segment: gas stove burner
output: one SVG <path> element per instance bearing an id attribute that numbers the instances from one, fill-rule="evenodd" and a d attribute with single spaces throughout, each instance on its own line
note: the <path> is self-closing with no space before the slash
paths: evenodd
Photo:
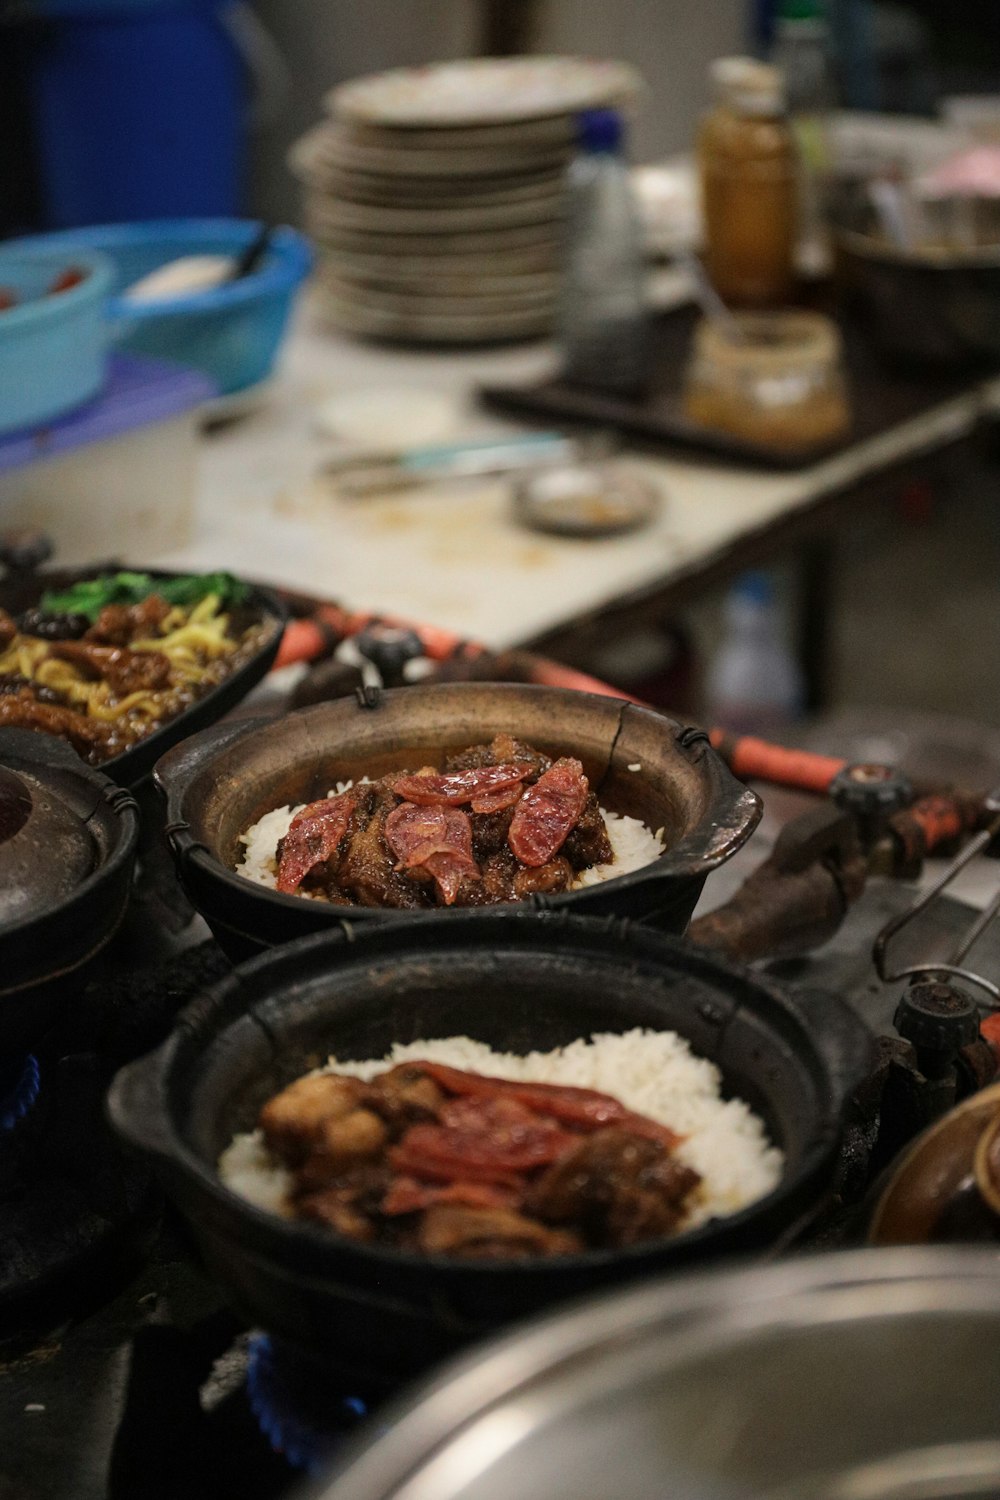
<path id="1" fill-rule="evenodd" d="M 331 1394 L 320 1370 L 308 1366 L 265 1333 L 251 1338 L 247 1374 L 247 1392 L 250 1405 L 259 1427 L 275 1451 L 281 1453 L 292 1466 L 313 1475 L 322 1469 L 330 1460 L 341 1440 L 368 1415 L 368 1405 L 358 1397 Z"/>
<path id="2" fill-rule="evenodd" d="M 38 1060 L 33 1053 L 7 1067 L 0 1067 L 0 1133 L 11 1132 L 29 1114 L 39 1095 L 41 1079 L 41 1072 Z"/>

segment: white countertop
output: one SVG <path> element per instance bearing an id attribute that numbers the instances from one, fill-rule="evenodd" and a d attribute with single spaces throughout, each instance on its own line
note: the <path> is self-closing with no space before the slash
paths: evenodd
<path id="1" fill-rule="evenodd" d="M 493 480 L 355 501 L 340 498 L 318 470 L 338 449 L 316 429 L 315 412 L 325 397 L 364 386 L 409 386 L 451 393 L 462 405 L 461 437 L 489 436 L 512 428 L 475 406 L 471 394 L 478 382 L 537 381 L 552 364 L 551 350 L 543 344 L 475 353 L 409 351 L 366 345 L 315 325 L 308 303 L 301 310 L 276 376 L 261 393 L 258 408 L 202 438 L 195 536 L 190 546 L 149 559 L 160 566 L 198 569 L 219 566 L 335 599 L 351 607 L 376 609 L 449 628 L 499 649 L 515 645 L 630 592 L 662 582 L 817 498 L 906 457 L 933 449 L 971 428 L 985 403 L 997 400 L 1000 382 L 976 388 L 885 434 L 805 470 L 782 474 L 740 470 L 677 457 L 631 459 L 661 488 L 665 502 L 654 524 L 632 535 L 596 541 L 563 540 L 526 530 L 512 521 L 507 484 Z"/>

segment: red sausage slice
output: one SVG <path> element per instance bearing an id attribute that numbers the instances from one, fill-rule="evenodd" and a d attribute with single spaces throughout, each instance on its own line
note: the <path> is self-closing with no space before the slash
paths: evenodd
<path id="1" fill-rule="evenodd" d="M 421 807 L 405 801 L 390 813 L 385 824 L 386 841 L 401 870 L 424 869 L 432 876 L 446 906 L 454 903 L 463 878 L 479 879 L 480 873 L 473 857 L 471 824 L 466 813 L 451 807 Z"/>
<path id="2" fill-rule="evenodd" d="M 412 1066 L 421 1070 L 444 1090 L 457 1095 L 485 1098 L 507 1097 L 516 1100 L 538 1114 L 546 1115 L 582 1131 L 590 1131 L 613 1125 L 627 1129 L 634 1134 L 659 1141 L 668 1147 L 674 1146 L 684 1138 L 660 1123 L 631 1111 L 615 1098 L 597 1091 L 574 1086 L 506 1080 L 450 1067 L 443 1064 L 415 1060 Z"/>
<path id="3" fill-rule="evenodd" d="M 533 768 L 529 762 L 512 762 L 501 765 L 475 768 L 455 773 L 432 773 L 401 776 L 392 786 L 397 795 L 415 804 L 457 806 L 492 793 L 510 790 L 516 787 Z"/>
<path id="4" fill-rule="evenodd" d="M 537 867 L 545 864 L 557 853 L 582 814 L 589 792 L 589 786 L 580 761 L 564 756 L 554 763 L 525 794 L 517 806 L 508 833 L 508 844 L 516 857 L 524 866 Z"/>
<path id="5" fill-rule="evenodd" d="M 283 893 L 294 894 L 309 871 L 336 852 L 346 832 L 350 818 L 360 798 L 361 792 L 355 787 L 335 797 L 323 799 L 308 805 L 294 818 L 283 841 L 278 871 L 277 889 Z"/>

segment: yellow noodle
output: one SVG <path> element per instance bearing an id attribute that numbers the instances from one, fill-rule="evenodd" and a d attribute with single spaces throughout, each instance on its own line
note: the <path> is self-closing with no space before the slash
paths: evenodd
<path id="1" fill-rule="evenodd" d="M 219 613 L 219 596 L 208 595 L 189 611 L 175 605 L 160 623 L 161 635 L 131 642 L 129 650 L 161 653 L 170 661 L 170 685 L 163 689 L 141 689 L 115 699 L 106 679 L 92 679 L 74 665 L 50 654 L 50 641 L 18 634 L 0 654 L 0 672 L 15 674 L 61 693 L 65 700 L 91 719 L 108 722 L 127 716 L 148 721 L 169 718 L 182 707 L 180 691 L 218 675 L 213 664 L 237 651 L 240 643 L 228 638 L 229 615 Z"/>

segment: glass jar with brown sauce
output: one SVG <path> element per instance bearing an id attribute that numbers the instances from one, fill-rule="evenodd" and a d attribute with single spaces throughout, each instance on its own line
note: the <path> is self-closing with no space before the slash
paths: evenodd
<path id="1" fill-rule="evenodd" d="M 797 161 L 793 135 L 784 113 L 782 76 L 778 70 L 748 57 L 717 59 L 710 72 L 719 102 L 702 123 L 697 148 L 705 231 L 704 261 L 713 285 L 725 301 L 740 307 L 774 307 L 788 301 L 794 285 L 794 254 L 797 224 Z"/>

